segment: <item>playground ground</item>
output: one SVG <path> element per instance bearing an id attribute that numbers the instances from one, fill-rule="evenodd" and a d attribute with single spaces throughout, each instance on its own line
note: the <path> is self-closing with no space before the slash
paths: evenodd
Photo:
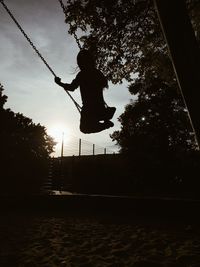
<path id="1" fill-rule="evenodd" d="M 1 245 L 0 254 L 0 266 L 5 267 L 64 267 L 148 267 L 155 267 L 159 266 L 168 267 L 195 267 L 200 266 L 200 231 L 199 224 L 181 221 L 151 219 L 140 218 L 136 217 L 130 220 L 120 217 L 112 217 L 112 213 L 108 216 L 87 216 L 75 214 L 60 213 L 56 214 L 51 213 L 43 214 L 19 212 L 5 212 L 1 215 L 0 226 Z"/>

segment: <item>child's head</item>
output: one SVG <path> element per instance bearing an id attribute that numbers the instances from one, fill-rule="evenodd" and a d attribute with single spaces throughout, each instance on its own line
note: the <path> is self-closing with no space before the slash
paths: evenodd
<path id="1" fill-rule="evenodd" d="M 77 58 L 77 63 L 79 67 L 81 70 L 90 68 L 95 66 L 95 61 L 93 55 L 87 50 L 82 50 L 78 53 Z"/>

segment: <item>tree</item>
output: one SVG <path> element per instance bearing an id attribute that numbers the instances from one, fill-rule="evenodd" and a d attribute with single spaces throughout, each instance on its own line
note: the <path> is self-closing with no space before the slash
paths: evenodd
<path id="1" fill-rule="evenodd" d="M 165 47 L 158 21 L 151 1 L 142 0 L 138 1 L 129 0 L 117 1 L 97 1 L 93 0 L 83 1 L 74 1 L 68 0 L 66 8 L 66 21 L 70 26 L 69 33 L 73 34 L 78 29 L 82 30 L 83 34 L 80 39 L 84 44 L 84 48 L 95 47 L 96 49 L 98 64 L 101 69 L 113 83 L 121 82 L 125 79 L 130 82 L 133 80 L 132 73 L 137 73 L 141 71 L 140 62 L 150 50 L 157 50 L 157 47 L 164 49 Z"/>
<path id="2" fill-rule="evenodd" d="M 174 76 L 171 62 L 167 53 L 166 44 L 163 37 L 152 0 L 130 0 L 112 1 L 85 0 L 81 1 L 77 0 L 68 0 L 65 11 L 66 21 L 69 25 L 69 34 L 75 34 L 80 33 L 80 40 L 85 48 L 94 48 L 97 54 L 98 64 L 101 69 L 113 83 L 121 82 L 125 79 L 130 82 L 133 81 L 133 73 L 137 73 L 141 76 L 148 70 L 162 78 L 162 77 L 170 81 Z M 200 5 L 198 0 L 188 0 L 187 2 L 193 25 L 198 37 L 199 37 L 200 25 L 199 13 Z M 163 61 L 167 64 L 165 68 L 161 68 L 163 65 Z"/>
<path id="3" fill-rule="evenodd" d="M 174 129 L 172 133 L 168 137 L 170 146 L 179 142 L 185 138 L 185 143 L 191 144 L 191 147 L 195 147 L 194 140 L 184 104 L 179 92 L 171 62 L 155 11 L 154 6 L 152 1 L 144 0 L 102 1 L 88 0 L 86 1 L 68 0 L 66 8 L 66 21 L 70 26 L 69 33 L 74 34 L 78 29 L 83 31 L 80 39 L 83 43 L 85 48 L 94 48 L 97 55 L 98 65 L 113 83 L 121 82 L 125 78 L 129 83 L 129 90 L 131 94 L 137 94 L 139 98 L 136 105 L 131 104 L 132 107 L 126 109 L 125 116 L 121 116 L 120 121 L 124 127 L 123 129 L 129 131 L 129 127 L 124 124 L 123 120 L 129 113 L 133 128 L 135 124 L 134 121 L 135 114 L 138 114 L 138 107 L 142 112 L 142 106 L 146 105 L 152 114 L 156 110 L 157 114 L 162 113 L 159 125 L 164 127 L 168 122 L 168 128 Z M 191 15 L 191 19 L 198 37 L 200 30 L 200 20 L 198 15 L 200 8 L 200 3 L 196 0 L 188 0 L 187 5 Z M 115 133 L 111 137 L 117 141 L 120 146 L 124 144 L 123 140 L 118 140 L 124 135 Z M 174 112 L 174 118 L 180 115 L 177 125 L 166 116 Z M 171 97 L 172 105 L 166 106 L 164 102 L 169 102 L 169 94 Z M 151 118 L 151 122 L 159 117 L 154 114 Z M 151 104 L 158 106 L 152 109 Z M 186 128 L 185 132 L 183 137 L 182 131 Z M 145 116 L 141 113 L 141 119 Z M 142 126 L 146 125 L 143 120 Z M 128 132 L 126 137 L 131 136 Z M 134 141 L 130 140 L 129 145 Z M 158 130 L 155 136 L 157 138 Z M 122 149 L 122 152 L 128 148 Z M 149 134 L 153 134 L 152 130 Z M 168 108 L 171 107 L 171 112 Z M 164 108 L 167 108 L 165 113 Z"/>
<path id="4" fill-rule="evenodd" d="M 1 187 L 4 192 L 18 192 L 29 193 L 37 191 L 40 187 L 46 174 L 49 156 L 53 151 L 55 143 L 51 137 L 47 135 L 45 127 L 44 127 L 39 124 L 34 124 L 31 119 L 26 117 L 19 113 L 14 113 L 9 109 L 5 109 L 4 106 L 8 98 L 3 93 L 3 87 L 1 84 L 0 89 L 0 115 L 1 127 L 0 131 L 1 149 L 1 175 L 3 186 Z"/>
<path id="5" fill-rule="evenodd" d="M 114 132 L 111 136 L 112 140 L 117 142 L 122 153 L 128 153 L 132 155 L 131 160 L 138 160 L 138 166 L 141 170 L 153 164 L 158 168 L 158 164 L 165 172 L 168 167 L 173 169 L 171 172 L 176 176 L 178 168 L 186 163 L 186 159 L 191 158 L 196 158 L 197 164 L 199 156 L 194 157 L 194 154 L 198 153 L 194 134 L 192 130 L 185 105 L 179 91 L 172 65 L 153 4 L 151 0 L 136 0 L 107 1 L 87 0 L 83 1 L 73 0 L 68 0 L 66 8 L 66 23 L 70 24 L 69 31 L 70 34 L 74 34 L 79 33 L 81 36 L 80 40 L 85 48 L 93 49 L 97 57 L 98 66 L 110 80 L 114 83 L 122 82 L 124 80 L 128 81 L 130 93 L 138 96 L 138 100 L 127 105 L 124 112 L 119 119 L 121 123 L 121 130 Z M 200 40 L 200 2 L 197 0 L 187 0 L 186 2 L 197 39 Z M 177 164 L 176 171 L 174 169 L 175 163 Z M 181 168 L 183 174 L 185 168 Z M 148 170 L 146 175 L 149 175 Z"/>

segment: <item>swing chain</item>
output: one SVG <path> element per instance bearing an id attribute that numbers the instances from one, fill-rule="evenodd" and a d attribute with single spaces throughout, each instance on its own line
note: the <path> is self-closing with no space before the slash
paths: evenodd
<path id="1" fill-rule="evenodd" d="M 44 58 L 40 53 L 36 47 L 28 36 L 24 31 L 9 9 L 6 5 L 3 0 L 0 0 L 0 1 L 5 9 L 13 20 L 19 29 L 26 39 L 37 54 L 47 67 L 54 76 L 55 78 L 56 76 L 56 74 L 55 73 Z"/>
<path id="2" fill-rule="evenodd" d="M 3 6 L 4 8 L 10 16 L 17 26 L 23 35 L 26 39 L 37 54 L 53 75 L 54 77 L 58 77 L 57 76 L 50 66 L 49 65 L 44 58 L 40 53 L 36 47 L 28 36 L 19 24 L 18 21 L 17 21 L 12 13 L 4 2 L 4 0 L 0 0 L 0 2 Z M 75 105 L 77 109 L 79 112 L 79 113 L 81 112 L 81 108 L 79 104 L 75 101 L 68 91 L 66 91 L 66 92 L 71 99 Z"/>
<path id="3" fill-rule="evenodd" d="M 73 35 L 80 50 L 82 49 L 79 39 L 75 31 L 74 30 Z M 65 16 L 66 17 L 67 17 L 66 14 L 66 8 L 62 1 L 63 0 L 58 0 L 62 9 Z M 72 25 L 70 21 L 69 24 L 72 29 Z"/>
<path id="4" fill-rule="evenodd" d="M 78 36 L 77 35 L 75 31 L 73 34 L 77 44 L 80 50 L 82 49 L 81 45 L 80 44 Z M 72 26 L 70 22 L 70 28 Z"/>

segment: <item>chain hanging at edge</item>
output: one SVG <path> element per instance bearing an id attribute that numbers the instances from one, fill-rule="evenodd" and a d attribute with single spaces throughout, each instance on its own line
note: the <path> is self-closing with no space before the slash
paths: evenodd
<path id="1" fill-rule="evenodd" d="M 73 35 L 80 50 L 82 50 L 81 43 L 80 45 L 79 39 L 75 31 L 74 33 L 73 31 Z M 66 19 L 67 16 L 66 15 L 66 8 L 62 1 L 63 0 L 58 0 L 62 9 Z M 72 26 L 71 22 L 70 21 L 69 24 L 71 28 Z"/>

